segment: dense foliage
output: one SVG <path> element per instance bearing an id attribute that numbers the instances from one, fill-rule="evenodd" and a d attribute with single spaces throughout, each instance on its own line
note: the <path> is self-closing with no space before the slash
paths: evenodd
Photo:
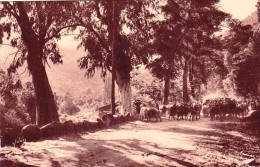
<path id="1" fill-rule="evenodd" d="M 27 83 L 23 85 L 22 85 L 20 80 L 17 77 L 13 76 L 9 76 L 2 70 L 0 70 L 0 91 L 1 99 L 0 103 L 1 119 L 0 123 L 1 131 L 7 127 L 20 128 L 29 123 L 35 123 L 35 117 L 36 111 L 35 98 L 31 84 L 32 83 Z"/>
<path id="2" fill-rule="evenodd" d="M 259 52 L 260 54 L 259 45 L 259 30 L 255 29 L 250 25 L 245 25 L 238 21 L 234 20 L 230 22 L 231 28 L 228 34 L 225 38 L 226 42 L 226 47 L 228 52 L 227 59 L 227 66 L 229 70 L 231 79 L 235 85 L 235 89 L 238 95 L 251 100 L 252 101 L 259 101 L 260 75 L 259 69 L 260 65 L 260 59 Z"/>
<path id="3" fill-rule="evenodd" d="M 3 31 L 8 32 L 10 37 L 10 31 L 12 34 L 8 45 L 13 46 L 16 50 L 13 57 L 13 60 L 8 69 L 8 74 L 15 73 L 18 68 L 25 64 L 27 64 L 29 72 L 32 76 L 32 82 L 34 87 L 38 115 L 37 124 L 41 126 L 53 121 L 59 121 L 57 110 L 57 107 L 54 100 L 54 96 L 49 82 L 45 67 L 50 59 L 54 64 L 63 62 L 57 45 L 56 40 L 60 39 L 63 30 L 74 29 L 76 28 L 72 20 L 66 15 L 68 12 L 72 12 L 73 2 L 1 2 L 0 7 L 0 19 L 5 23 L 1 23 L 0 37 L 2 42 L 3 35 L 1 35 Z"/>

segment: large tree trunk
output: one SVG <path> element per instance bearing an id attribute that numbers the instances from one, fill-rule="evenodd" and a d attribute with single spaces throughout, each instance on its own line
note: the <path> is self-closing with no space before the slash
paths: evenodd
<path id="1" fill-rule="evenodd" d="M 132 111 L 131 98 L 131 91 L 130 78 L 130 74 L 128 79 L 127 80 L 124 76 L 123 78 L 117 70 L 116 72 L 116 79 L 118 86 L 120 94 L 121 107 L 120 112 L 123 115 L 127 115 L 125 114 L 129 112 L 133 115 L 135 114 L 133 110 Z"/>
<path id="2" fill-rule="evenodd" d="M 186 59 L 185 62 L 183 76 L 183 100 L 184 104 L 187 104 L 189 100 L 188 91 L 188 64 Z"/>
<path id="3" fill-rule="evenodd" d="M 119 90 L 120 94 L 121 108 L 121 113 L 122 115 L 126 115 L 126 113 L 129 113 L 133 115 L 137 114 L 132 110 L 131 99 L 131 88 L 130 79 L 131 63 L 130 58 L 126 55 L 124 53 L 121 46 L 120 45 L 118 45 L 116 50 L 117 52 L 115 55 L 115 77 Z M 121 40 L 120 37 L 118 43 L 119 44 L 120 44 Z"/>
<path id="4" fill-rule="evenodd" d="M 120 5 L 117 0 L 113 0 L 112 2 L 113 14 L 112 12 L 113 17 L 111 25 L 113 25 L 108 27 L 113 29 L 109 29 L 110 35 L 112 32 L 112 71 L 114 71 L 115 80 L 116 80 L 120 92 L 121 110 L 121 114 L 125 115 L 127 113 L 136 114 L 132 112 L 131 97 L 131 96 L 130 73 L 132 69 L 131 65 L 131 61 L 129 57 L 126 55 L 125 50 L 127 46 L 125 44 L 125 39 L 123 39 L 121 35 L 119 30 L 121 29 L 120 18 L 120 13 L 122 9 L 120 7 L 121 3 Z"/>
<path id="5" fill-rule="evenodd" d="M 29 71 L 32 75 L 32 79 L 35 91 L 36 99 L 37 110 L 36 117 L 36 121 L 37 125 L 41 126 L 54 121 L 59 121 L 56 103 L 55 102 L 53 93 L 49 83 L 45 68 L 42 61 L 43 53 L 43 41 L 39 41 L 39 36 L 36 35 L 29 20 L 29 18 L 26 12 L 25 7 L 23 2 L 17 2 L 17 6 L 20 14 L 19 18 L 17 18 L 18 23 L 21 29 L 22 34 L 22 38 L 26 46 L 28 51 L 27 62 Z"/>
<path id="6" fill-rule="evenodd" d="M 164 99 L 163 104 L 166 105 L 168 104 L 169 91 L 170 79 L 167 75 L 164 79 Z"/>
<path id="7" fill-rule="evenodd" d="M 41 59 L 41 55 L 37 54 L 37 51 L 32 54 L 28 55 L 27 61 L 29 70 L 32 75 L 32 79 L 35 91 L 36 99 L 37 110 L 36 119 L 36 124 L 40 126 L 42 126 L 49 123 L 53 121 L 59 121 L 58 113 L 57 110 L 57 106 L 55 102 L 53 93 L 49 83 L 46 71 Z M 35 50 L 37 49 L 32 49 Z"/>

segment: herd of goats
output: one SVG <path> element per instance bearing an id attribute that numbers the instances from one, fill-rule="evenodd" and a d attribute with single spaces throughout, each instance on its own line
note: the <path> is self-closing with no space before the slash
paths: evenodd
<path id="1" fill-rule="evenodd" d="M 205 117 L 210 117 L 211 120 L 223 120 L 226 118 L 237 117 L 235 118 L 244 117 L 248 112 L 248 106 L 246 103 L 237 101 L 229 98 L 219 98 L 217 99 L 207 100 L 202 104 L 203 103 L 198 103 L 180 104 L 166 105 L 159 107 L 152 107 L 142 106 L 140 111 L 140 115 L 141 119 L 148 122 L 152 120 L 153 119 L 161 121 L 161 116 L 167 116 L 171 119 L 178 120 L 189 120 L 191 121 L 200 119 L 201 114 Z"/>

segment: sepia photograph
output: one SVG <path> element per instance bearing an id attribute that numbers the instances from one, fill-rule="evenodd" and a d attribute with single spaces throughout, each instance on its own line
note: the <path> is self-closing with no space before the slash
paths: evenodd
<path id="1" fill-rule="evenodd" d="M 171 167 L 260 167 L 260 0 L 116 0 L 22 1 L 0 1 L 0 145 L 0 167 Z"/>

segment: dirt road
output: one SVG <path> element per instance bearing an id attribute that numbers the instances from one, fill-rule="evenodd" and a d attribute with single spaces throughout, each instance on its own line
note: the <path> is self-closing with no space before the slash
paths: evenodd
<path id="1" fill-rule="evenodd" d="M 260 149 L 259 138 L 237 131 L 234 123 L 220 122 L 213 122 L 208 119 L 204 118 L 198 121 L 171 121 L 163 118 L 163 122 L 155 123 L 156 122 L 149 123 L 138 121 L 128 123 L 93 133 L 85 133 L 74 135 L 60 137 L 34 143 L 25 143 L 20 149 L 16 148 L 6 147 L 0 151 L 2 160 L 2 164 L 14 162 L 21 165 L 42 166 L 82 167 L 89 166 L 134 166 L 132 167 L 144 166 L 225 166 L 233 164 L 242 165 L 255 156 L 260 154 Z"/>

